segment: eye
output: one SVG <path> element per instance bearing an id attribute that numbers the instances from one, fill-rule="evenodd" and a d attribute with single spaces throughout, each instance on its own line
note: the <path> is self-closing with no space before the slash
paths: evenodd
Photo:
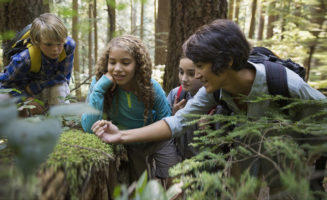
<path id="1" fill-rule="evenodd" d="M 179 74 L 183 75 L 184 73 L 184 72 L 180 67 L 179 69 Z"/>
<path id="2" fill-rule="evenodd" d="M 122 64 L 126 66 L 127 65 L 131 64 L 132 61 L 129 59 L 123 59 L 121 62 Z"/>
<path id="3" fill-rule="evenodd" d="M 187 74 L 191 77 L 194 77 L 195 75 L 195 71 L 191 71 Z"/>
<path id="4" fill-rule="evenodd" d="M 116 63 L 116 61 L 112 59 L 109 59 L 108 63 L 109 61 L 109 65 L 110 63 L 112 65 Z"/>
<path id="5" fill-rule="evenodd" d="M 125 61 L 127 62 L 123 62 L 122 64 L 124 65 L 128 65 L 132 62 Z"/>

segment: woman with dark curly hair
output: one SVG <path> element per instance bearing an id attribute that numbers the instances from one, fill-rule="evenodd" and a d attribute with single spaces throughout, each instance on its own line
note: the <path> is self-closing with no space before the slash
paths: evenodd
<path id="1" fill-rule="evenodd" d="M 152 72 L 152 63 L 147 49 L 139 39 L 131 35 L 124 35 L 126 36 L 116 37 L 110 41 L 97 64 L 96 71 L 96 76 L 93 78 L 87 100 L 88 104 L 100 111 L 102 115 L 94 115 L 84 114 L 82 117 L 82 126 L 85 131 L 92 132 L 91 128 L 94 123 L 99 121 L 105 124 L 109 124 L 109 120 L 118 125 L 119 129 L 129 129 L 138 128 L 159 120 L 165 117 L 170 116 L 171 112 L 165 93 L 159 83 L 151 78 Z M 128 153 L 131 181 L 135 181 L 147 168 L 147 158 L 153 158 L 155 162 L 155 177 L 165 180 L 169 177 L 168 168 L 178 163 L 176 148 L 171 139 L 161 142 L 130 143 L 125 145 Z"/>

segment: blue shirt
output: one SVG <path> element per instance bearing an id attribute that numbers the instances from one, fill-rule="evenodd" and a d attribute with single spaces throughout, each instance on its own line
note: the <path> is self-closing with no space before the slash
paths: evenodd
<path id="1" fill-rule="evenodd" d="M 178 111 L 174 116 L 168 117 L 164 119 L 169 126 L 171 130 L 173 137 L 177 137 L 183 133 L 187 127 L 188 118 L 185 117 L 185 115 L 190 114 L 206 114 L 210 109 L 214 107 L 217 103 L 212 93 L 207 93 L 203 86 L 196 94 L 193 99 L 189 100 L 184 108 Z M 289 92 L 292 98 L 312 100 L 327 99 L 324 95 L 317 90 L 311 87 L 300 77 L 294 72 L 286 68 L 287 76 L 287 80 Z M 256 99 L 262 95 L 269 94 L 267 85 L 265 68 L 263 64 L 257 64 L 251 63 L 256 70 L 256 74 L 255 79 L 251 88 L 250 92 L 247 97 L 248 100 Z M 247 104 L 247 116 L 251 118 L 258 118 L 264 115 L 272 109 L 275 109 L 275 105 L 271 103 L 273 102 L 267 100 L 253 103 L 249 102 Z M 236 113 L 236 114 L 241 112 L 241 109 L 238 107 L 229 93 L 223 90 L 222 90 L 220 98 L 225 101 L 229 109 Z M 309 107 L 305 108 L 307 109 L 303 109 L 300 117 L 306 116 L 313 110 Z"/>
<path id="2" fill-rule="evenodd" d="M 40 93 L 44 88 L 51 87 L 57 84 L 60 84 L 65 82 L 69 83 L 73 66 L 74 53 L 75 47 L 75 43 L 73 39 L 68 36 L 64 45 L 64 50 L 66 53 L 66 58 L 60 62 L 56 59 L 51 59 L 45 56 L 41 52 L 41 66 L 40 71 L 36 73 L 30 71 L 31 65 L 31 60 L 28 48 L 12 56 L 9 65 L 5 67 L 5 72 L 0 76 L 1 88 L 15 88 L 23 92 L 28 85 L 34 95 Z"/>
<path id="3" fill-rule="evenodd" d="M 136 96 L 131 92 L 126 91 L 122 89 L 117 86 L 117 92 L 114 97 L 112 105 L 110 106 L 110 110 L 105 112 L 109 114 L 110 120 L 121 129 L 129 129 L 138 128 L 144 126 L 144 103 L 138 100 Z M 100 111 L 101 115 L 95 115 L 83 114 L 81 122 L 83 129 L 88 132 L 92 132 L 91 129 L 92 125 L 97 121 L 103 119 L 104 99 L 104 95 L 109 88 L 112 84 L 112 81 L 104 75 L 96 82 L 95 76 L 92 82 L 90 88 L 87 100 L 88 104 Z M 153 86 L 155 96 L 153 109 L 152 110 L 152 122 L 154 122 L 171 115 L 170 109 L 165 93 L 159 83 L 153 79 L 150 80 Z M 151 123 L 151 120 L 148 120 L 146 125 Z"/>

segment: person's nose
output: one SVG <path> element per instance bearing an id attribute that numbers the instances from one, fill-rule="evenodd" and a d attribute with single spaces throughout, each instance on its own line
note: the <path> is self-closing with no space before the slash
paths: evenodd
<path id="1" fill-rule="evenodd" d="M 182 76 L 182 82 L 187 82 L 188 78 L 186 74 L 184 73 Z"/>
<path id="2" fill-rule="evenodd" d="M 122 71 L 121 64 L 118 62 L 117 62 L 114 67 L 114 71 Z"/>
<path id="3" fill-rule="evenodd" d="M 61 49 L 61 45 L 53 45 L 52 51 L 53 49 L 53 51 L 58 53 Z"/>

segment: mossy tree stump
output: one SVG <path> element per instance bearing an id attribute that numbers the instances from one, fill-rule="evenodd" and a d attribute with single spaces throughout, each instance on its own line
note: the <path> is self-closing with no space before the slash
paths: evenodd
<path id="1" fill-rule="evenodd" d="M 102 199 L 100 200 L 112 199 L 114 187 L 118 184 L 124 182 L 128 178 L 127 170 L 120 170 L 121 161 L 126 162 L 123 148 L 116 148 L 115 153 L 112 145 L 105 144 L 94 135 L 75 130 L 70 130 L 65 132 L 61 135 L 57 145 L 47 161 L 42 167 L 39 173 L 40 182 L 42 190 L 40 195 L 40 199 Z"/>

